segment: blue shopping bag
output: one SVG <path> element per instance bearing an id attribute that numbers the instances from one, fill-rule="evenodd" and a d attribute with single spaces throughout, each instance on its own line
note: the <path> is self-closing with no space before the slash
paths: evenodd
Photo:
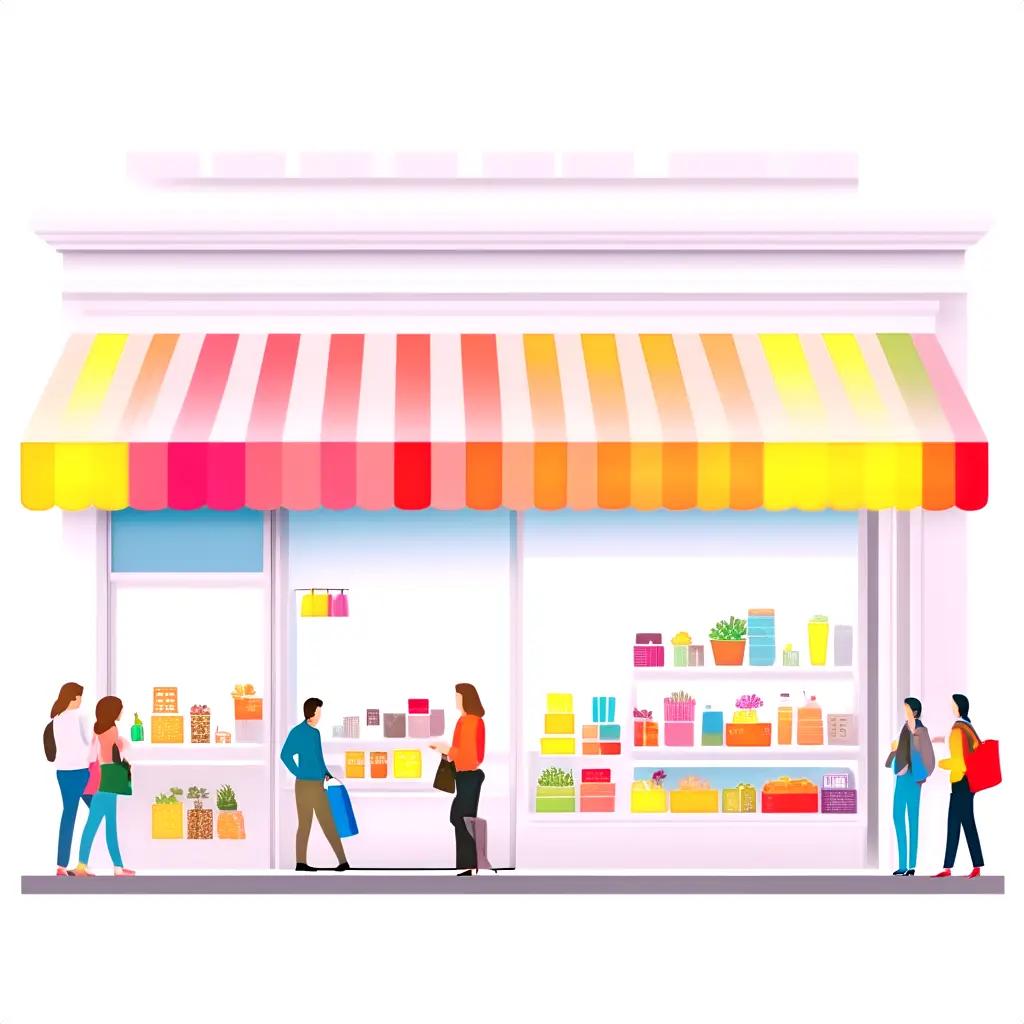
<path id="1" fill-rule="evenodd" d="M 352 805 L 347 789 L 344 785 L 328 785 L 327 790 L 328 799 L 332 814 L 340 838 L 348 838 L 358 834 L 358 828 Z"/>

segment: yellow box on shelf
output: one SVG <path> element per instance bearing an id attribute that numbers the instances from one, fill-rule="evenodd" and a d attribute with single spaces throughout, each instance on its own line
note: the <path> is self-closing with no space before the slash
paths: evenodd
<path id="1" fill-rule="evenodd" d="M 345 751 L 345 772 L 346 778 L 365 778 L 365 751 Z"/>
<path id="2" fill-rule="evenodd" d="M 541 753 L 547 755 L 574 755 L 576 750 L 576 742 L 574 737 L 543 737 L 540 742 L 541 748 Z"/>
<path id="3" fill-rule="evenodd" d="M 573 695 L 564 693 L 548 693 L 546 701 L 546 711 L 549 713 L 564 713 L 571 714 L 573 711 Z"/>
<path id="4" fill-rule="evenodd" d="M 549 713 L 545 715 L 544 728 L 545 733 L 549 735 L 574 735 L 575 731 L 575 716 L 570 713 Z"/>
<path id="5" fill-rule="evenodd" d="M 717 813 L 719 809 L 719 791 L 714 789 L 677 789 L 670 792 L 670 808 L 672 813 Z"/>
<path id="6" fill-rule="evenodd" d="M 393 756 L 393 776 L 397 779 L 419 779 L 422 775 L 422 760 L 421 751 L 417 749 L 409 750 L 395 750 Z"/>
<path id="7" fill-rule="evenodd" d="M 151 718 L 150 743 L 173 743 L 180 744 L 184 742 L 184 716 L 180 715 L 160 714 L 154 714 Z"/>
<path id="8" fill-rule="evenodd" d="M 634 782 L 631 791 L 631 813 L 663 813 L 667 811 L 668 807 L 667 791 L 663 788 L 642 782 Z"/>

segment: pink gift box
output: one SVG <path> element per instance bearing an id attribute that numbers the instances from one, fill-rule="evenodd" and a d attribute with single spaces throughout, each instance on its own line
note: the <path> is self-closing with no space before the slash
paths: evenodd
<path id="1" fill-rule="evenodd" d="M 431 736 L 431 716 L 428 714 L 410 714 L 408 717 L 408 736 L 412 738 L 427 738 Z"/>
<path id="2" fill-rule="evenodd" d="M 429 699 L 410 699 L 408 701 L 408 713 L 411 715 L 425 715 L 429 714 Z"/>
<path id="3" fill-rule="evenodd" d="M 664 715 L 666 722 L 676 721 L 693 723 L 695 719 L 695 700 L 678 701 L 667 698 L 664 701 Z"/>
<path id="4" fill-rule="evenodd" d="M 694 721 L 666 721 L 664 725 L 664 745 L 677 747 L 688 746 L 694 746 Z"/>
<path id="5" fill-rule="evenodd" d="M 445 731 L 445 714 L 443 709 L 432 709 L 429 714 L 429 736 L 434 737 L 443 736 Z"/>

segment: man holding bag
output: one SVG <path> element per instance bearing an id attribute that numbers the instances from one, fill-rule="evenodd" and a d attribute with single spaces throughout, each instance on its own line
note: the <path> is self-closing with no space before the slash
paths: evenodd
<path id="1" fill-rule="evenodd" d="M 304 721 L 291 730 L 281 751 L 281 760 L 296 779 L 295 788 L 298 823 L 296 838 L 296 871 L 318 871 L 307 864 L 307 849 L 314 813 L 339 862 L 334 871 L 344 871 L 349 869 L 342 842 L 337 830 L 325 788 L 326 781 L 333 778 L 324 761 L 320 732 L 317 727 L 321 717 L 323 701 L 314 697 L 306 700 L 303 705 Z"/>

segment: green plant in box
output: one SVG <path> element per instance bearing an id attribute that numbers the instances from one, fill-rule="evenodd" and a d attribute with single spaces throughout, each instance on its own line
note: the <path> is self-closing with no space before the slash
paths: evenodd
<path id="1" fill-rule="evenodd" d="M 550 766 L 543 769 L 538 779 L 538 786 L 551 787 L 570 787 L 574 786 L 574 780 L 572 771 L 566 771 L 560 768 L 554 766 Z"/>
<path id="2" fill-rule="evenodd" d="M 193 807 L 188 810 L 187 817 L 187 839 L 213 839 L 213 810 L 204 807 L 203 801 L 209 798 L 210 794 L 204 787 L 190 786 L 187 793 L 187 799 L 193 801 Z"/>
<path id="3" fill-rule="evenodd" d="M 224 785 L 218 788 L 216 796 L 216 805 L 218 810 L 223 811 L 237 811 L 237 801 L 235 793 L 233 789 L 230 785 Z"/>
<path id="4" fill-rule="evenodd" d="M 179 798 L 183 795 L 183 789 L 172 786 L 166 794 L 162 793 L 157 795 L 154 800 L 154 803 L 159 805 L 176 804 L 179 802 Z"/>

